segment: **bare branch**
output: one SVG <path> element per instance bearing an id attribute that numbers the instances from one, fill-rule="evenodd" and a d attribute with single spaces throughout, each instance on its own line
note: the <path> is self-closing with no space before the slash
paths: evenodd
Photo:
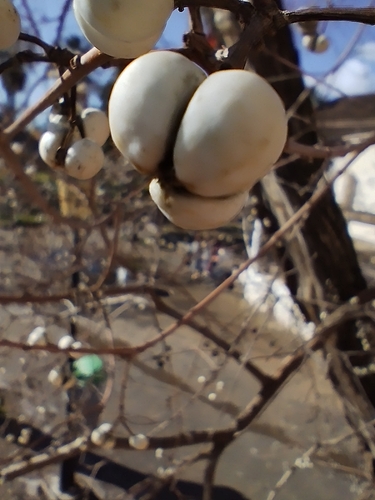
<path id="1" fill-rule="evenodd" d="M 87 448 L 87 438 L 79 437 L 70 443 L 62 445 L 51 452 L 39 454 L 27 459 L 25 459 L 19 462 L 15 462 L 8 466 L 0 469 L 0 484 L 6 481 L 9 481 L 15 478 L 36 470 L 39 470 L 49 465 L 59 463 L 64 460 L 77 455 Z"/>
<path id="2" fill-rule="evenodd" d="M 288 24 L 312 21 L 345 21 L 361 23 L 371 25 L 375 25 L 375 8 L 359 8 L 315 8 L 303 9 L 291 12 L 285 11 L 281 12 Z"/>
<path id="3" fill-rule="evenodd" d="M 59 97 L 95 69 L 103 65 L 112 58 L 109 56 L 100 52 L 95 47 L 80 57 L 79 62 L 75 67 L 67 70 L 62 76 L 40 100 L 28 109 L 12 124 L 4 130 L 3 134 L 9 141 L 39 114 L 50 106 L 52 106 Z"/>
<path id="4" fill-rule="evenodd" d="M 370 137 L 360 143 L 340 146 L 326 146 L 318 144 L 310 146 L 301 143 L 289 138 L 283 151 L 290 154 L 297 154 L 303 157 L 310 158 L 328 159 L 347 155 L 349 152 L 363 151 L 363 148 L 369 147 L 375 143 L 375 136 L 371 135 Z"/>

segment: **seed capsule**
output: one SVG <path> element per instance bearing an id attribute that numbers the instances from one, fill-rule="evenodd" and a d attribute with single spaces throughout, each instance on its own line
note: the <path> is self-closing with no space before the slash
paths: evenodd
<path id="1" fill-rule="evenodd" d="M 206 77 L 205 73 L 196 65 L 180 54 L 171 52 L 159 51 L 144 55 L 135 60 L 121 73 L 114 86 L 109 102 L 109 121 L 112 138 L 118 149 L 141 173 L 151 175 L 156 173 L 160 162 L 164 157 L 168 148 L 173 147 L 173 143 L 181 118 L 190 99 L 198 87 Z"/>
<path id="2" fill-rule="evenodd" d="M 85 137 L 95 142 L 102 147 L 108 138 L 110 133 L 109 128 L 108 118 L 106 114 L 102 111 L 98 109 L 94 108 L 87 108 L 82 111 L 81 116 L 82 121 L 84 130 Z"/>
<path id="3" fill-rule="evenodd" d="M 239 213 L 247 201 L 248 196 L 247 192 L 243 192 L 224 198 L 213 198 L 203 197 L 184 192 L 176 192 L 171 189 L 165 190 L 161 187 L 158 180 L 155 179 L 150 182 L 149 191 L 152 199 L 164 215 L 173 223 L 177 226 L 189 230 L 205 230 L 219 227 L 227 223 Z"/>
<path id="4" fill-rule="evenodd" d="M 49 167 L 54 168 L 58 168 L 58 163 L 56 158 L 57 152 L 63 142 L 65 132 L 60 132 L 46 131 L 41 137 L 39 143 L 39 153 L 42 159 Z"/>
<path id="5" fill-rule="evenodd" d="M 215 197 L 229 195 L 250 189 L 254 184 L 270 170 L 281 154 L 287 137 L 287 121 L 284 107 L 278 95 L 266 81 L 255 73 L 243 70 L 228 70 L 211 74 L 199 87 L 192 97 L 181 121 L 174 149 L 174 166 L 177 179 L 191 192 L 202 196 Z"/>
<path id="6" fill-rule="evenodd" d="M 85 138 L 75 142 L 72 146 L 68 148 L 65 160 L 65 170 L 68 175 L 80 180 L 86 180 L 95 176 L 101 169 L 104 163 L 104 154 L 100 146 L 96 143 L 89 139 Z"/>

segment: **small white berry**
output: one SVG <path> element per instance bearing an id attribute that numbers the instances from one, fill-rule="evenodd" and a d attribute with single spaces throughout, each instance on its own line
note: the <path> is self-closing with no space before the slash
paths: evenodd
<path id="1" fill-rule="evenodd" d="M 86 180 L 95 176 L 101 169 L 104 163 L 104 154 L 100 146 L 96 143 L 88 138 L 79 140 L 70 146 L 67 152 L 65 160 L 65 170 L 68 175 L 80 180 Z"/>
<path id="2" fill-rule="evenodd" d="M 50 371 L 47 378 L 49 383 L 56 387 L 61 387 L 63 383 L 63 376 L 60 370 L 61 369 L 55 368 Z"/>
<path id="3" fill-rule="evenodd" d="M 322 53 L 326 51 L 329 47 L 329 43 L 327 37 L 323 34 L 319 35 L 304 35 L 302 39 L 302 43 L 303 47 L 312 52 L 318 53 Z"/>
<path id="4" fill-rule="evenodd" d="M 39 141 L 39 154 L 42 159 L 49 167 L 54 168 L 58 168 L 56 157 L 57 151 L 61 146 L 63 142 L 64 138 L 64 132 L 60 132 L 46 131 L 41 137 Z"/>
<path id="5" fill-rule="evenodd" d="M 97 428 L 92 431 L 91 435 L 91 439 L 92 443 L 98 446 L 105 446 L 106 443 L 111 443 L 115 440 L 109 438 L 109 435 L 113 428 L 112 424 L 108 423 L 103 423 Z"/>
<path id="6" fill-rule="evenodd" d="M 133 448 L 139 450 L 144 450 L 148 448 L 149 446 L 149 440 L 146 435 L 141 434 L 137 434 L 139 435 L 130 436 L 129 439 L 129 445 Z"/>
<path id="7" fill-rule="evenodd" d="M 82 121 L 85 135 L 86 138 L 90 139 L 95 142 L 101 147 L 105 143 L 109 136 L 110 131 L 109 128 L 109 124 L 107 115 L 102 111 L 98 109 L 94 108 L 87 108 L 82 111 L 81 116 Z"/>
<path id="8" fill-rule="evenodd" d="M 74 339 L 73 337 L 69 335 L 65 335 L 59 339 L 58 344 L 57 343 L 58 348 L 62 350 L 67 349 L 72 346 L 73 342 L 74 344 Z"/>

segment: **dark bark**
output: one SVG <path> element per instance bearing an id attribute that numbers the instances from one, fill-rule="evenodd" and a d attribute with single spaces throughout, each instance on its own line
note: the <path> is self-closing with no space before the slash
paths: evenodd
<path id="1" fill-rule="evenodd" d="M 331 300 L 337 295 L 343 302 L 367 287 L 359 267 L 352 241 L 347 231 L 346 221 L 331 192 L 329 192 L 312 210 L 302 229 L 319 280 L 324 288 L 326 299 Z M 303 81 L 294 68 L 283 62 L 288 61 L 298 68 L 299 61 L 289 28 L 285 28 L 278 31 L 276 35 L 265 39 L 266 51 L 250 53 L 250 60 L 259 74 L 267 78 L 284 75 L 284 78 L 273 85 L 289 110 L 305 90 Z M 320 176 L 317 175 L 322 167 L 322 160 L 307 161 L 303 157 L 277 170 L 277 175 L 286 194 L 295 210 L 308 200 Z M 307 96 L 295 111 L 299 118 L 292 118 L 289 123 L 289 133 L 303 143 L 311 145 L 319 141 L 315 129 L 315 120 L 314 111 L 310 100 Z"/>
<path id="2" fill-rule="evenodd" d="M 334 303 L 340 303 L 360 294 L 367 286 L 358 263 L 352 240 L 348 234 L 346 221 L 340 208 L 335 201 L 332 191 L 329 191 L 320 202 L 313 207 L 301 230 L 311 261 L 313 270 L 323 293 L 324 300 Z M 358 413 L 364 421 L 371 420 L 375 405 L 375 397 L 374 393 L 375 375 L 371 373 L 360 379 L 354 374 L 353 366 L 365 366 L 369 361 L 368 356 L 348 357 L 346 351 L 363 351 L 363 346 L 358 336 L 359 329 L 373 335 L 367 323 L 350 321 L 338 328 L 334 344 L 325 346 L 324 351 L 331 358 L 329 376 L 344 404 L 347 420 L 362 438 L 365 448 L 373 451 L 373 445 L 367 436 L 359 431 Z M 249 53 L 249 60 L 258 73 L 271 81 L 275 80 L 274 87 L 284 102 L 287 109 L 294 106 L 305 90 L 302 78 L 296 70 L 299 64 L 298 57 L 289 28 L 282 28 L 274 36 L 265 38 L 263 50 Z M 277 170 L 278 183 L 295 211 L 299 209 L 309 198 L 316 185 L 321 177 L 320 172 L 325 166 L 321 160 L 308 161 L 302 158 L 296 160 Z M 309 145 L 315 144 L 319 139 L 316 132 L 314 110 L 308 94 L 295 111 L 294 116 L 290 121 L 289 133 L 300 142 Z M 290 280 L 288 284 L 293 294 L 297 292 L 305 277 L 298 274 L 297 268 L 297 283 Z M 266 190 L 263 194 L 266 203 L 277 218 L 279 209 L 267 196 Z M 324 307 L 317 304 L 315 311 L 317 317 Z M 309 310 L 304 307 L 302 301 L 302 309 L 305 314 Z M 282 8 L 281 1 L 277 0 L 278 6 Z M 293 261 L 293 254 L 289 257 Z"/>

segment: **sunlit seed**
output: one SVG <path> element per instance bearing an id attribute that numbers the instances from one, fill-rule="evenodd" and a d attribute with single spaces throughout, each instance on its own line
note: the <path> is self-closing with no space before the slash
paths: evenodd
<path id="1" fill-rule="evenodd" d="M 148 448 L 149 446 L 149 440 L 146 435 L 141 434 L 137 434 L 139 435 L 130 436 L 129 439 L 129 445 L 135 449 L 140 450 L 144 450 Z"/>
<path id="2" fill-rule="evenodd" d="M 223 390 L 224 386 L 224 382 L 222 381 L 218 381 L 216 384 L 216 391 L 219 392 Z"/>

